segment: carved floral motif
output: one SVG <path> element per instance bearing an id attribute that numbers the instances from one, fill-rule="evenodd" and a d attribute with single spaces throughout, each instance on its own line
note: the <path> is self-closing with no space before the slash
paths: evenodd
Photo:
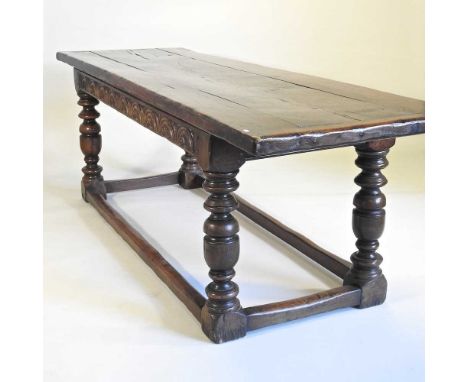
<path id="1" fill-rule="evenodd" d="M 93 96 L 147 128 L 160 135 L 187 151 L 193 153 L 195 148 L 194 135 L 190 129 L 174 119 L 134 98 L 84 74 L 80 73 L 78 77 L 78 88 Z"/>

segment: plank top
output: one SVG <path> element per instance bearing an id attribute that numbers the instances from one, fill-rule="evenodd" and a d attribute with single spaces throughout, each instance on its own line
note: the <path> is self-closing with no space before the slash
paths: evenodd
<path id="1" fill-rule="evenodd" d="M 424 102 L 367 88 L 308 75 L 295 73 L 199 53 L 180 48 L 113 50 L 98 51 L 58 52 L 57 58 L 94 77 L 198 128 L 225 140 L 254 156 L 268 156 L 350 145 L 369 140 L 424 133 Z"/>

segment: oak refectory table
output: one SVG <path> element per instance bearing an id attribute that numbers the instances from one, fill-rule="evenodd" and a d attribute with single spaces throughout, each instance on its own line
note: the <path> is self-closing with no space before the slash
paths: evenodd
<path id="1" fill-rule="evenodd" d="M 86 164 L 83 168 L 82 195 L 130 245 L 167 285 L 201 323 L 204 333 L 214 342 L 219 343 L 243 337 L 247 331 L 344 307 L 366 308 L 383 303 L 386 296 L 387 282 L 380 268 L 382 257 L 377 251 L 385 217 L 385 197 L 380 188 L 388 182 L 380 171 L 388 165 L 386 155 L 397 137 L 423 133 L 425 127 L 424 102 L 349 84 L 208 55 L 178 48 L 174 49 L 153 49 L 59 52 L 56 58 L 74 67 L 75 85 L 81 107 L 80 144 Z M 236 176 L 241 166 L 247 161 L 318 150 L 337 148 L 345 146 L 355 146 L 360 174 L 353 180 L 361 189 L 355 194 L 352 223 L 357 248 L 349 262 L 327 251 L 234 194 L 239 185 Z M 209 268 L 210 282 L 206 288 L 206 298 L 194 288 L 105 200 L 108 193 L 161 186 L 178 184 L 185 189 L 204 188 L 209 194 L 204 204 L 205 209 L 210 213 L 204 224 L 204 257 Z M 238 299 L 238 286 L 233 280 L 234 268 L 239 256 L 239 226 L 232 213 L 236 210 L 343 280 L 341 287 L 290 300 L 251 307 L 242 307 Z M 139 179 L 119 180 L 104 180 L 98 163 L 101 144 L 100 125 L 95 121 L 99 115 L 95 108 L 99 100 L 185 150 L 180 171 Z"/>

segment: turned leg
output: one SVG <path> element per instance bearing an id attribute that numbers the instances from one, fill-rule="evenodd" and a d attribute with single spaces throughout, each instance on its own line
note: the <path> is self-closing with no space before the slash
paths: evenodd
<path id="1" fill-rule="evenodd" d="M 98 155 L 101 149 L 102 144 L 100 132 L 100 126 L 96 121 L 100 114 L 95 110 L 95 106 L 100 102 L 86 93 L 79 91 L 78 94 L 79 98 L 78 105 L 82 106 L 82 111 L 78 114 L 83 121 L 80 126 L 80 145 L 86 164 L 82 169 L 83 175 L 81 184 L 83 198 L 86 202 L 86 192 L 92 188 L 94 192 L 100 193 L 105 197 L 105 189 L 101 173 L 103 168 L 98 164 L 99 159 Z"/>
<path id="2" fill-rule="evenodd" d="M 193 189 L 202 187 L 203 180 L 202 176 L 202 171 L 198 164 L 197 159 L 192 155 L 186 152 L 181 158 L 183 162 L 179 170 L 178 183 L 185 189 Z"/>
<path id="3" fill-rule="evenodd" d="M 353 285 L 361 287 L 362 293 L 359 309 L 382 304 L 386 298 L 387 282 L 380 267 L 383 258 L 377 251 L 379 244 L 378 240 L 383 233 L 385 220 L 385 209 L 386 199 L 380 188 L 386 184 L 387 180 L 380 171 L 388 165 L 386 157 L 390 147 L 394 145 L 395 139 L 384 139 L 386 140 L 375 141 L 356 146 L 358 157 L 355 163 L 362 171 L 355 179 L 355 183 L 362 188 L 356 194 L 353 202 L 354 206 L 352 224 L 354 233 L 357 238 L 356 245 L 358 250 L 351 255 L 352 267 L 345 277 L 343 285 Z"/>
<path id="4" fill-rule="evenodd" d="M 202 310 L 202 327 L 204 332 L 212 341 L 219 343 L 242 337 L 246 332 L 246 317 L 241 311 L 240 301 L 237 299 L 238 287 L 232 280 L 235 274 L 234 267 L 239 257 L 239 238 L 237 234 L 239 230 L 238 222 L 230 213 L 238 208 L 238 203 L 232 194 L 238 187 L 238 183 L 235 177 L 238 171 L 222 173 L 212 172 L 205 172 L 206 179 L 202 186 L 210 195 L 204 204 L 205 209 L 211 213 L 204 225 L 204 254 L 206 262 L 210 268 L 209 275 L 213 281 L 207 286 L 206 291 L 208 299 Z"/>

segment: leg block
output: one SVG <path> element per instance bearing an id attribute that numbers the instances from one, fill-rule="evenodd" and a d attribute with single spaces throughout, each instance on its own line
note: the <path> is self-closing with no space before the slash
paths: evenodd
<path id="1" fill-rule="evenodd" d="M 356 306 L 356 308 L 361 308 L 361 309 L 379 305 L 383 303 L 386 299 L 387 287 L 387 280 L 383 274 L 361 286 L 361 300 L 360 305 Z"/>
<path id="2" fill-rule="evenodd" d="M 232 311 L 220 314 L 210 313 L 210 310 L 206 304 L 202 309 L 201 315 L 202 329 L 206 336 L 213 342 L 218 344 L 240 338 L 245 336 L 247 331 L 247 316 L 241 311 Z"/>

